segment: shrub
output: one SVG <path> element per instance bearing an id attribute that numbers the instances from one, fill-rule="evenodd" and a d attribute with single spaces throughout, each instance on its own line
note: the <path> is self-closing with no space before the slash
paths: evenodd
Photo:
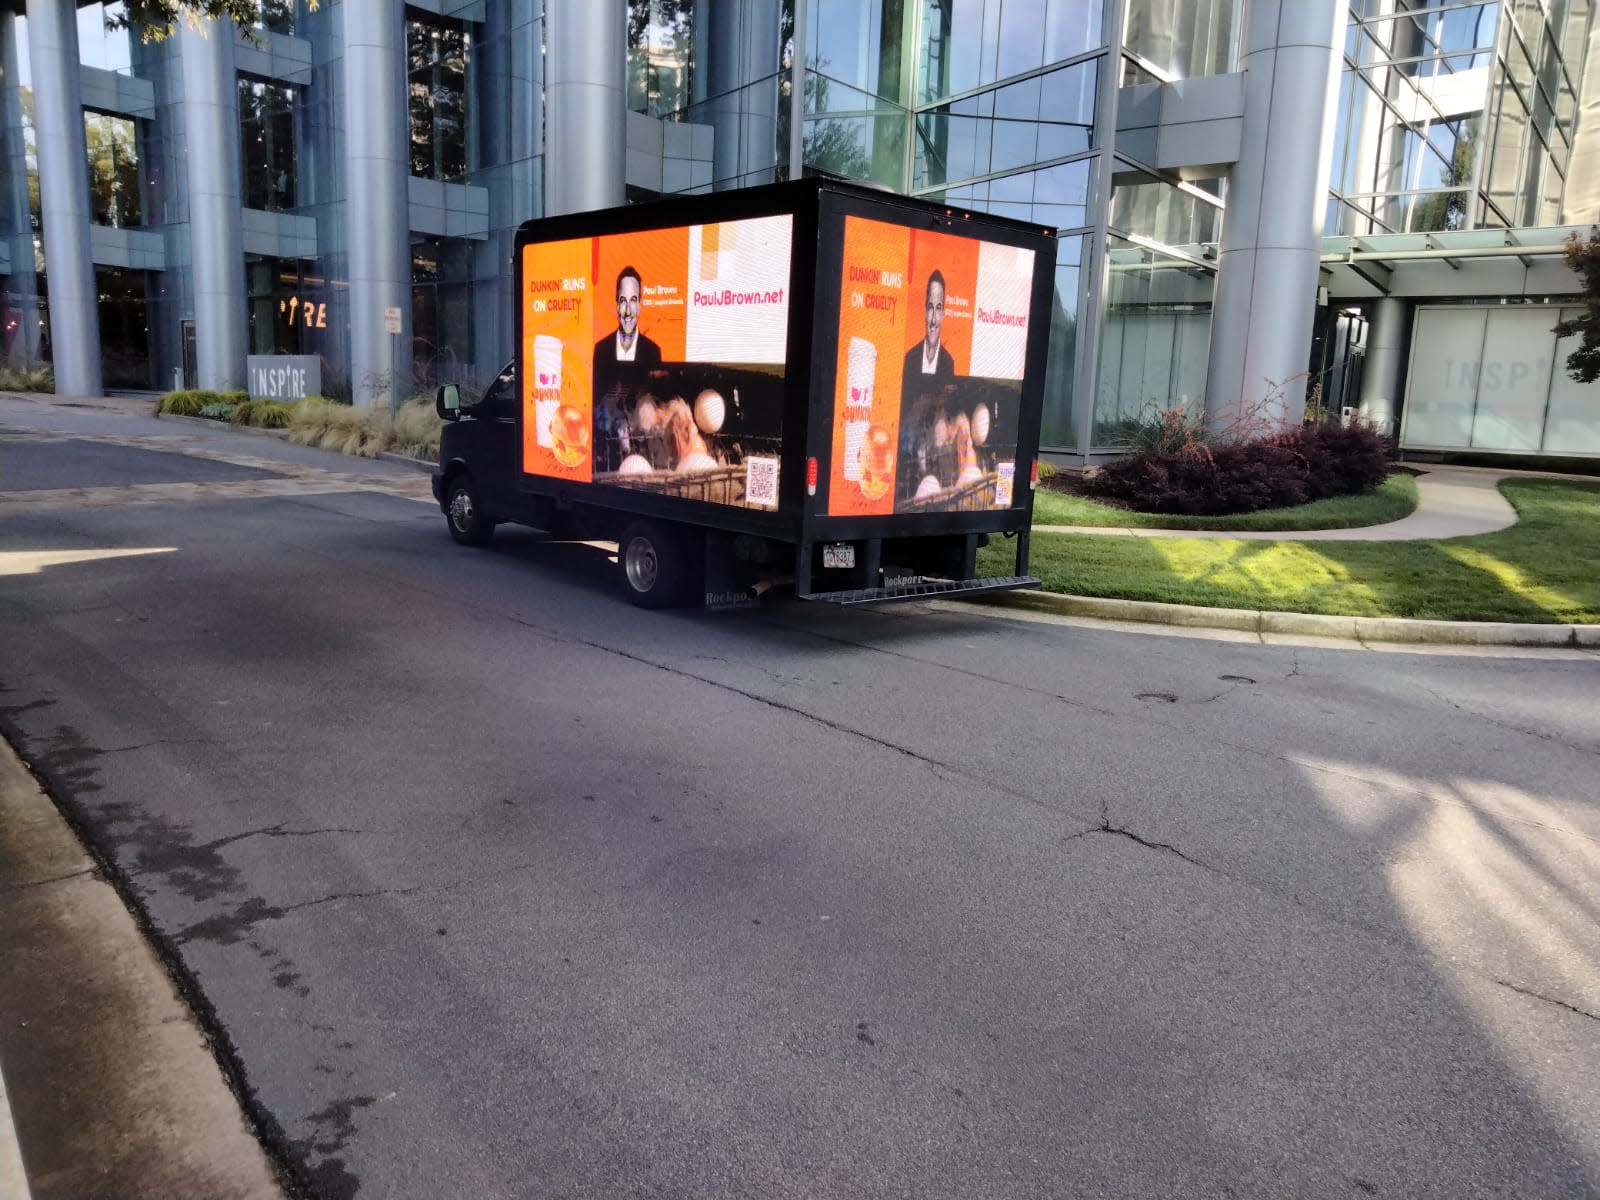
<path id="1" fill-rule="evenodd" d="M 413 396 L 395 411 L 388 449 L 396 454 L 437 462 L 442 423 L 437 415 L 432 396 Z"/>
<path id="2" fill-rule="evenodd" d="M 53 393 L 55 389 L 52 367 L 46 365 L 18 366 L 0 364 L 0 390 L 30 393 Z"/>
<path id="3" fill-rule="evenodd" d="M 165 393 L 157 401 L 155 411 L 158 415 L 162 414 L 180 416 L 199 416 L 207 405 L 229 403 L 222 395 L 213 391 L 201 390 L 180 390 Z"/>
<path id="4" fill-rule="evenodd" d="M 238 406 L 232 403 L 224 402 L 207 403 L 199 410 L 197 415 L 203 418 L 224 421 L 232 420 Z"/>
<path id="5" fill-rule="evenodd" d="M 233 424 L 262 428 L 275 429 L 286 428 L 290 425 L 294 404 L 262 399 L 252 401 L 248 400 L 235 406 L 231 418 Z"/>
<path id="6" fill-rule="evenodd" d="M 1359 423 L 1351 424 L 1323 423 L 1303 427 L 1293 432 L 1295 446 L 1307 464 L 1307 487 L 1310 500 L 1369 491 L 1377 487 L 1389 474 L 1392 451 L 1388 441 L 1372 427 Z"/>
<path id="7" fill-rule="evenodd" d="M 1083 492 L 1143 512 L 1212 516 L 1291 506 L 1326 497 L 1373 490 L 1389 473 L 1388 443 L 1374 430 L 1364 426 L 1317 425 L 1297 428 L 1254 440 L 1216 444 L 1194 443 L 1177 452 L 1148 448 L 1108 465 L 1083 481 Z"/>

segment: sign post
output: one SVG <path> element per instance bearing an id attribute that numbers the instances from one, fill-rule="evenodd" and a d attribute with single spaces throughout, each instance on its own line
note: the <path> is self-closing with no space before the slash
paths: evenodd
<path id="1" fill-rule="evenodd" d="M 400 342 L 402 331 L 402 309 L 397 306 L 387 306 L 384 311 L 384 325 L 386 334 L 393 336 L 394 340 L 391 345 L 391 362 L 389 394 L 391 421 L 397 411 L 399 402 L 398 391 L 399 374 L 398 369 Z"/>

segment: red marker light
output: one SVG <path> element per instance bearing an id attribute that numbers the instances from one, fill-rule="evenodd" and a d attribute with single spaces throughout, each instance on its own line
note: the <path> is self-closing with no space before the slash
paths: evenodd
<path id="1" fill-rule="evenodd" d="M 1038 460 L 1034 459 L 1032 463 L 1030 473 L 1030 490 L 1036 490 L 1038 485 L 1039 475 L 1039 467 Z"/>
<path id="2" fill-rule="evenodd" d="M 806 483 L 808 496 L 815 496 L 818 482 L 818 459 L 813 456 L 808 458 L 806 472 Z"/>

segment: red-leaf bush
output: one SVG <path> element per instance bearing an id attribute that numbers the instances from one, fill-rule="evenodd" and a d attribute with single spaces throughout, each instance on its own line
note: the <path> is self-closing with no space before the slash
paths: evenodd
<path id="1" fill-rule="evenodd" d="M 1083 481 L 1084 493 L 1142 512 L 1195 515 L 1222 515 L 1297 505 L 1326 497 L 1370 491 L 1383 481 L 1389 470 L 1390 449 L 1382 436 L 1365 425 L 1330 425 L 1300 426 L 1263 438 L 1217 444 L 1194 442 L 1175 450 L 1147 447 L 1105 467 Z"/>

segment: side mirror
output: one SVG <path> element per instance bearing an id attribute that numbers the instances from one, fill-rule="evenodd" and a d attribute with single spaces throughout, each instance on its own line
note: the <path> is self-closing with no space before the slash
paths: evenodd
<path id="1" fill-rule="evenodd" d="M 453 421 L 458 419 L 461 406 L 459 387 L 453 383 L 441 386 L 437 389 L 435 404 L 436 412 L 441 420 Z"/>

